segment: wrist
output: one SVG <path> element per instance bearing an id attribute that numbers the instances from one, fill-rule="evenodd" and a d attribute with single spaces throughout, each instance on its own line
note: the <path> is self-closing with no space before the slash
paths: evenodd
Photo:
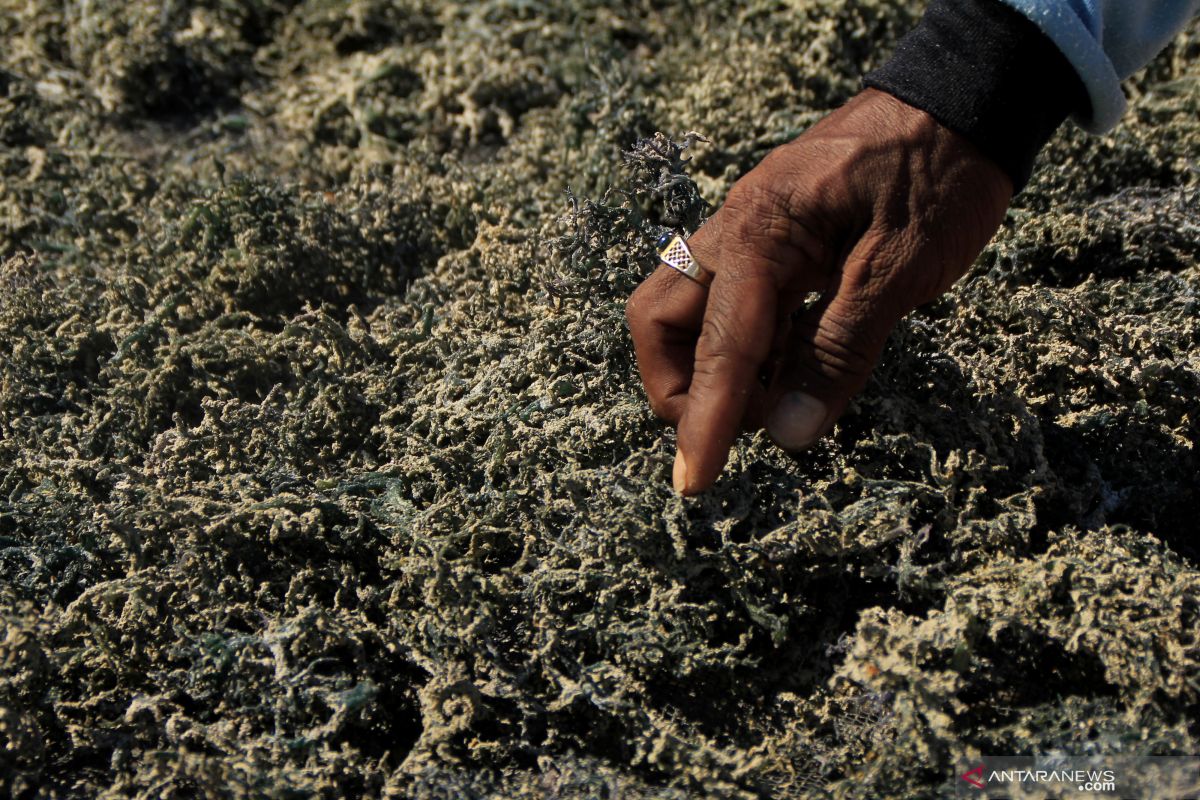
<path id="1" fill-rule="evenodd" d="M 864 78 L 866 87 L 877 89 L 927 113 L 943 125 L 968 140 L 1009 177 L 1016 192 L 1027 182 L 1037 153 L 1068 115 L 1087 106 L 1083 85 L 1065 57 L 1028 19 L 998 0 L 931 0 L 921 23 L 899 43 L 893 58 Z"/>

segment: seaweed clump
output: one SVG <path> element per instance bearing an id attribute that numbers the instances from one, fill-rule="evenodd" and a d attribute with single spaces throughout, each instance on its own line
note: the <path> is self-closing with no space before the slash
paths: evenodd
<path id="1" fill-rule="evenodd" d="M 665 228 L 695 229 L 745 167 L 855 92 L 857 78 L 917 16 L 915 3 L 748 4 L 331 2 L 104 6 L 39 0 L 5 17 L 0 71 L 0 330 L 12 349 L 0 371 L 0 793 L 17 797 L 211 797 L 748 798 L 920 796 L 946 791 L 958 760 L 986 752 L 1193 753 L 1199 745 L 1196 527 L 1200 329 L 1196 153 L 1200 84 L 1193 32 L 1185 33 L 1136 85 L 1130 119 L 1106 138 L 1063 129 L 1002 231 L 964 282 L 899 326 L 870 384 L 829 438 L 794 459 L 748 434 L 713 492 L 684 502 L 668 488 L 673 439 L 648 410 L 623 320 L 624 299 L 654 264 L 653 242 Z"/>

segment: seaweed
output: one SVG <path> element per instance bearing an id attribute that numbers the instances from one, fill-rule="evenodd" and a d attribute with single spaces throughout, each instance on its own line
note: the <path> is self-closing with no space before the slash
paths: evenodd
<path id="1" fill-rule="evenodd" d="M 665 229 L 695 230 L 745 168 L 849 97 L 920 11 L 917 3 L 607 3 L 340 1 L 104 5 L 39 1 L 5 6 L 0 73 L 0 330 L 8 347 L 0 371 L 0 790 L 14 797 L 746 798 L 928 796 L 947 790 L 957 760 L 984 752 L 1193 753 L 1198 747 L 1197 556 L 1200 312 L 1196 152 L 1200 86 L 1195 29 L 1186 32 L 1135 82 L 1128 120 L 1104 138 L 1061 129 L 998 235 L 963 282 L 897 328 L 871 381 L 830 436 L 806 453 L 788 457 L 759 434 L 741 436 L 718 486 L 693 501 L 670 492 L 673 435 L 648 409 L 623 317 L 624 298 L 654 266 L 653 243 Z"/>

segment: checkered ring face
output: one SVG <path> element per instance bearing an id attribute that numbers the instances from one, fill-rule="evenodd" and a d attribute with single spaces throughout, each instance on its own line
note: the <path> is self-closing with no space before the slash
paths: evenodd
<path id="1" fill-rule="evenodd" d="M 660 258 L 665 262 L 674 267 L 685 270 L 692 265 L 693 259 L 685 245 L 681 237 L 676 236 L 660 254 Z"/>

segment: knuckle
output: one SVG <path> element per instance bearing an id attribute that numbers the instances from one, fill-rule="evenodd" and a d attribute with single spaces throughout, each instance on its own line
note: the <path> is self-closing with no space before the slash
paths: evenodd
<path id="1" fill-rule="evenodd" d="M 876 344 L 865 337 L 860 326 L 836 317 L 827 317 L 819 329 L 811 331 L 806 354 L 820 372 L 830 378 L 862 380 L 869 376 L 875 365 L 877 349 Z"/>
<path id="2" fill-rule="evenodd" d="M 826 374 L 848 378 L 863 379 L 870 375 L 876 361 L 865 350 L 850 343 L 832 339 L 820 339 L 814 343 L 813 356 Z"/>
<path id="3" fill-rule="evenodd" d="M 726 384 L 730 369 L 734 363 L 734 357 L 726 351 L 717 351 L 697 358 L 692 375 L 691 386 L 703 392 L 710 392 L 722 388 L 723 384 Z"/>
<path id="4" fill-rule="evenodd" d="M 625 305 L 625 314 L 626 320 L 632 330 L 636 330 L 651 321 L 655 315 L 655 309 L 660 303 L 660 294 L 655 291 L 648 280 L 635 289 L 627 299 Z"/>
<path id="5" fill-rule="evenodd" d="M 730 218 L 725 223 L 734 231 L 744 234 L 760 230 L 765 222 L 774 221 L 776 225 L 787 216 L 786 200 L 776 185 L 770 182 L 752 179 L 739 182 L 729 193 L 725 206 L 730 209 Z"/>
<path id="6" fill-rule="evenodd" d="M 790 273 L 799 259 L 811 264 L 824 264 L 828 252 L 826 231 L 830 229 L 814 210 L 822 207 L 821 203 L 800 201 L 803 190 L 796 187 L 795 182 L 784 170 L 791 170 L 791 166 L 782 163 L 789 160 L 775 151 L 764 160 L 759 169 L 766 167 L 773 173 L 771 179 L 747 179 L 736 185 L 725 202 L 729 213 L 723 223 L 723 244 L 730 253 L 744 258 L 762 260 L 773 275 L 782 279 Z"/>
<path id="7" fill-rule="evenodd" d="M 647 396 L 650 407 L 653 414 L 660 419 L 671 421 L 671 413 L 672 407 L 666 398 L 652 394 Z"/>
<path id="8" fill-rule="evenodd" d="M 899 316 L 938 295 L 937 286 L 942 276 L 938 270 L 928 269 L 920 256 L 920 243 L 902 232 L 889 236 L 876 235 L 870 240 L 864 240 L 865 248 L 862 257 L 847 263 L 843 272 L 844 290 L 869 302 L 880 311 Z"/>
<path id="9" fill-rule="evenodd" d="M 765 353 L 749 335 L 748 331 L 743 330 L 733 321 L 720 314 L 708 314 L 702 324 L 701 333 L 696 346 L 696 361 L 697 369 L 703 367 L 724 372 L 745 362 L 761 362 L 765 357 Z"/>
<path id="10" fill-rule="evenodd" d="M 698 341 L 696 354 L 698 362 L 718 361 L 732 357 L 736 354 L 736 339 L 726 323 L 712 315 L 707 315 L 702 324 L 701 336 Z"/>
<path id="11" fill-rule="evenodd" d="M 696 348 L 695 370 L 699 375 L 708 376 L 728 373 L 739 363 L 749 357 L 737 336 L 720 322 L 706 320 Z"/>

